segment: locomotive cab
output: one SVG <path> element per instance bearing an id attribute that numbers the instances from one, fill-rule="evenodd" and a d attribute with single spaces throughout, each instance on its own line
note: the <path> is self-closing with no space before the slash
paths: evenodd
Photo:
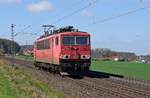
<path id="1" fill-rule="evenodd" d="M 84 32 L 82 33 L 77 32 L 73 32 L 70 34 L 71 33 L 63 34 L 61 36 L 61 42 L 62 40 L 61 45 L 60 62 L 63 67 L 63 69 L 67 69 L 77 71 L 75 70 L 80 71 L 88 71 L 89 69 L 89 67 L 91 63 L 91 58 L 90 41 L 90 35 Z"/>

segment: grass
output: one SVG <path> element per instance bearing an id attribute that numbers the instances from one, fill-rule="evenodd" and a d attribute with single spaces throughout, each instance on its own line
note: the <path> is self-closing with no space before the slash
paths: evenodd
<path id="1" fill-rule="evenodd" d="M 33 61 L 34 59 L 35 58 L 31 56 L 27 56 L 19 55 L 20 56 L 15 56 L 16 59 L 24 60 L 29 61 Z"/>
<path id="2" fill-rule="evenodd" d="M 121 75 L 122 75 L 130 77 L 139 78 L 143 79 L 150 80 L 150 64 L 139 63 L 131 62 L 122 62 L 106 61 L 93 61 L 92 63 L 91 70 L 110 73 Z"/>
<path id="3" fill-rule="evenodd" d="M 65 98 L 65 97 L 61 92 L 57 91 L 54 89 L 47 87 L 49 86 L 39 81 L 34 79 L 30 76 L 27 74 L 26 74 L 19 69 L 11 66 L 7 65 L 4 61 L 0 60 L 0 98 Z"/>
<path id="4" fill-rule="evenodd" d="M 0 98 L 14 98 L 12 97 L 17 98 L 16 94 L 17 94 L 13 88 L 13 87 L 10 82 L 11 81 L 8 81 L 3 72 L 0 71 Z"/>

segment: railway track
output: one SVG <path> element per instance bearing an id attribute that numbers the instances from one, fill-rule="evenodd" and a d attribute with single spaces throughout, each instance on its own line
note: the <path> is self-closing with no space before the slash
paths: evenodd
<path id="1" fill-rule="evenodd" d="M 124 93 L 129 95 L 133 97 L 130 98 L 150 98 L 150 91 L 147 91 L 136 88 L 130 87 L 123 84 L 119 84 L 114 82 L 107 81 L 102 79 L 101 80 L 97 79 L 92 79 L 87 77 L 86 76 L 85 81 L 92 82 L 92 84 L 94 84 L 98 86 L 99 88 L 99 85 L 103 86 L 104 88 L 108 88 L 114 91 L 122 93 L 123 96 Z"/>
<path id="2" fill-rule="evenodd" d="M 88 73 L 87 72 L 85 76 L 90 77 L 94 78 L 93 77 L 96 79 L 95 77 L 102 76 L 98 78 L 99 81 L 99 78 L 104 77 L 103 79 L 108 82 L 108 81 L 112 83 L 120 84 L 121 85 L 125 85 L 129 87 L 132 87 L 138 89 L 145 90 L 150 92 L 150 82 L 149 84 L 150 81 L 148 80 L 144 80 L 132 78 L 124 77 L 120 76 L 116 75 L 118 76 L 113 76 L 106 73 L 107 74 L 104 73 L 100 74 L 102 73 L 98 73 L 96 72 L 97 73 L 91 72 Z"/>
<path id="3" fill-rule="evenodd" d="M 120 79 L 115 77 L 109 77 L 111 78 L 107 81 L 114 82 L 120 84 L 129 85 L 127 86 L 133 87 L 139 89 L 141 89 L 145 90 L 150 91 L 150 83 L 147 82 L 149 81 L 143 82 L 140 80 L 141 81 L 134 79 L 130 79 L 126 78 L 128 79 L 124 78 Z"/>
<path id="4" fill-rule="evenodd" d="M 79 80 L 77 81 L 73 79 L 69 78 L 66 78 L 72 81 L 70 82 L 74 82 L 79 85 L 86 88 L 91 90 L 93 92 L 97 92 L 97 95 L 101 96 L 103 98 L 137 98 L 133 96 L 125 93 L 122 93 L 112 89 L 113 88 L 109 88 L 102 86 L 104 84 L 98 85 L 93 82 L 88 81 L 90 80 L 86 81 L 88 80 Z"/>
<path id="5" fill-rule="evenodd" d="M 135 84 L 143 86 L 149 86 L 150 88 L 150 81 L 146 80 L 141 80 L 133 78 L 124 77 L 124 78 L 110 77 L 112 80 L 121 81 L 123 82 Z"/>
<path id="6" fill-rule="evenodd" d="M 97 74 L 97 75 L 91 72 L 90 71 L 90 76 L 86 75 L 83 79 L 75 79 L 68 77 L 62 78 L 58 75 L 57 74 L 57 78 L 61 78 L 61 80 L 65 79 L 65 81 L 69 81 L 75 85 L 82 88 L 83 89 L 78 89 L 80 92 L 80 94 L 78 95 L 82 96 L 86 95 L 86 96 L 82 98 L 98 98 L 100 95 L 103 98 L 150 98 L 150 85 L 149 81 L 140 80 L 127 78 L 120 78 L 111 76 L 110 75 L 108 79 L 108 74 L 99 76 L 99 74 Z M 11 58 L 7 58 L 7 60 L 13 62 L 14 64 L 18 64 L 20 66 L 25 66 L 31 69 L 35 69 L 32 62 L 30 62 L 19 60 L 12 60 Z M 94 77 L 101 77 L 101 79 L 99 78 L 92 78 L 92 76 Z M 141 87 L 145 86 L 144 87 L 144 88 Z M 74 98 L 76 98 L 75 96 Z M 78 98 L 80 98 L 79 96 Z M 145 88 L 146 87 L 148 88 Z"/>
<path id="7" fill-rule="evenodd" d="M 100 76 L 109 77 L 109 80 L 111 80 L 115 82 L 119 81 L 120 82 L 131 84 L 142 86 L 143 86 L 147 87 L 146 86 L 150 87 L 150 80 L 145 80 L 133 78 L 121 76 L 122 75 L 114 75 L 106 73 L 101 73 L 90 71 L 92 72 L 90 72 L 85 75 L 90 76 L 88 75 L 93 76 Z"/>

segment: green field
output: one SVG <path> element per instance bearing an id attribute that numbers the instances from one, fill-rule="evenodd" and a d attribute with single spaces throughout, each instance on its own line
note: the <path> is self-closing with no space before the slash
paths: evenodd
<path id="1" fill-rule="evenodd" d="M 54 89 L 47 87 L 49 86 L 35 79 L 29 75 L 24 73 L 23 71 L 17 68 L 11 66 L 4 62 L 5 61 L 0 60 L 0 98 L 65 98 L 65 97 L 61 92 L 57 91 Z"/>
<path id="2" fill-rule="evenodd" d="M 125 76 L 138 78 L 150 80 L 150 64 L 139 63 L 131 62 L 122 62 L 106 61 L 93 61 L 92 63 L 91 70 L 103 72 L 116 74 L 120 75 L 124 75 Z"/>

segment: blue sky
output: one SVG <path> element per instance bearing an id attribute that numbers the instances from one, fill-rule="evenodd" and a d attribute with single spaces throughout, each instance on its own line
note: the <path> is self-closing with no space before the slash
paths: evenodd
<path id="1" fill-rule="evenodd" d="M 20 34 L 14 39 L 22 45 L 27 43 L 32 44 L 39 35 L 43 34 L 41 25 L 46 24 L 53 24 L 59 27 L 63 26 L 72 25 L 81 30 L 91 33 L 92 39 L 92 47 L 95 48 L 99 47 L 102 48 L 109 48 L 118 51 L 125 51 L 134 52 L 138 54 L 150 54 L 150 43 L 149 45 L 150 39 L 150 9 L 141 10 L 141 11 L 125 16 L 109 21 L 102 23 L 95 24 L 85 28 L 79 28 L 81 27 L 110 17 L 119 15 L 123 13 L 147 6 L 150 6 L 150 0 L 99 0 L 95 3 L 93 3 L 96 0 L 0 0 L 0 37 L 5 38 L 9 38 L 9 40 L 11 36 L 10 26 L 13 22 L 16 25 L 15 30 L 16 33 L 20 32 L 24 32 L 28 34 Z M 78 12 L 67 18 L 65 18 L 61 21 L 55 23 L 58 19 L 86 6 L 92 3 L 92 6 Z M 38 35 L 31 35 L 27 33 L 38 33 Z M 28 29 L 23 29 L 26 28 Z"/>

